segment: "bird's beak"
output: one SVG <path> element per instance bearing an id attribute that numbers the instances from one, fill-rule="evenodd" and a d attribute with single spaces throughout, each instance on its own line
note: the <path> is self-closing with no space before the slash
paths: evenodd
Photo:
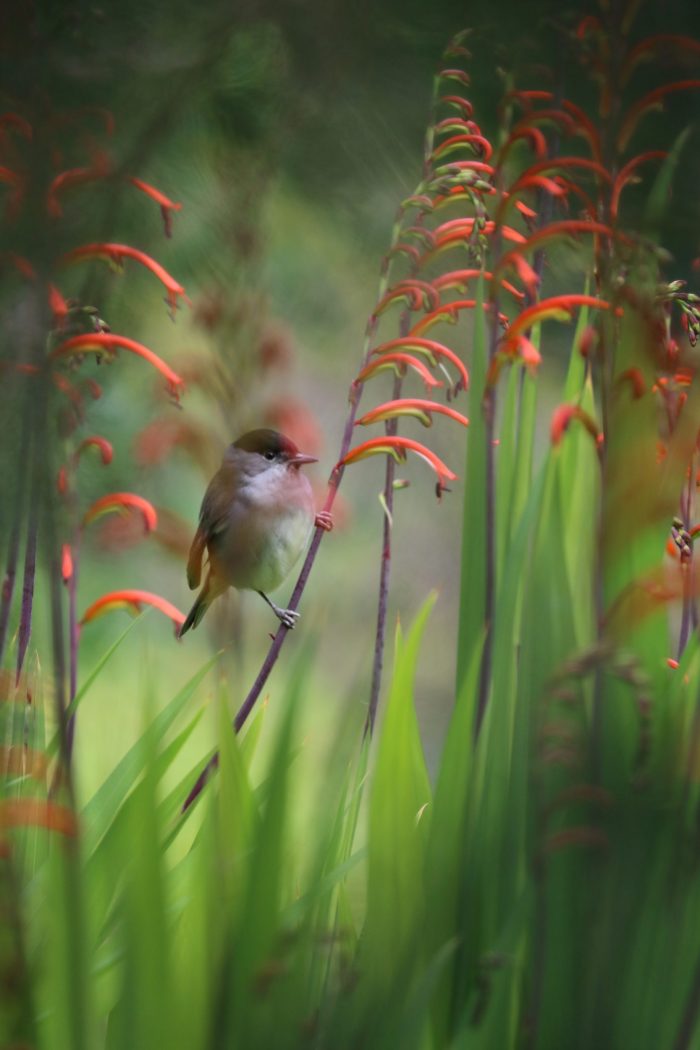
<path id="1" fill-rule="evenodd" d="M 290 465 L 298 467 L 302 465 L 318 462 L 317 458 L 310 455 L 299 452 L 289 460 Z"/>

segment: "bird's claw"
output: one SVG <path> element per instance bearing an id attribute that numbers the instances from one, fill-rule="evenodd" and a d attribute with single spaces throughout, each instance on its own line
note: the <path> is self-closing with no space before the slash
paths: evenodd
<path id="1" fill-rule="evenodd" d="M 320 528 L 329 533 L 333 528 L 334 524 L 332 514 L 330 511 L 318 511 L 315 517 L 315 526 Z"/>
<path id="2" fill-rule="evenodd" d="M 275 610 L 279 620 L 287 629 L 292 629 L 296 626 L 296 622 L 300 616 L 299 612 L 289 609 L 278 609 Z"/>

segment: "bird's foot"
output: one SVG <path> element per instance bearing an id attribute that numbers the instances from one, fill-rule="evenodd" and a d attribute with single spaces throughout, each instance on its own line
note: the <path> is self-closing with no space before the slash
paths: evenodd
<path id="1" fill-rule="evenodd" d="M 300 613 L 290 609 L 275 608 L 275 613 L 282 624 L 289 629 L 293 629 L 296 625 L 297 620 L 299 619 Z"/>
<path id="2" fill-rule="evenodd" d="M 275 603 L 263 592 L 258 592 L 271 608 L 279 620 L 286 628 L 290 629 L 294 628 L 299 617 L 300 613 L 294 610 L 282 608 Z"/>
<path id="3" fill-rule="evenodd" d="M 329 532 L 333 529 L 334 524 L 332 515 L 330 511 L 318 511 L 315 517 L 315 526 L 323 529 L 324 531 Z"/>

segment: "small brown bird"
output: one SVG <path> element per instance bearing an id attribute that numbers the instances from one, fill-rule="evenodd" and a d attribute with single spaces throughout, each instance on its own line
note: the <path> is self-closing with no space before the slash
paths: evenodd
<path id="1" fill-rule="evenodd" d="M 316 461 L 315 457 L 300 452 L 290 439 L 272 429 L 257 429 L 242 436 L 226 450 L 221 467 L 210 483 L 202 502 L 198 527 L 191 546 L 186 575 L 191 589 L 200 584 L 205 547 L 208 554 L 209 569 L 205 583 L 180 631 L 180 637 L 199 623 L 210 604 L 229 587 L 258 591 L 280 620 L 287 628 L 293 628 L 299 613 L 278 606 L 266 595 L 282 583 L 306 546 L 315 525 L 328 530 L 332 529 L 332 518 L 328 512 L 316 512 L 311 485 L 299 467 Z"/>

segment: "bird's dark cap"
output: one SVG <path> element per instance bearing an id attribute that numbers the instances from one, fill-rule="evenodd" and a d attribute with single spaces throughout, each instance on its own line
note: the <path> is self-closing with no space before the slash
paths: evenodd
<path id="1" fill-rule="evenodd" d="M 259 428 L 246 433 L 234 442 L 234 447 L 247 452 L 264 454 L 271 452 L 278 456 L 291 459 L 298 455 L 299 451 L 296 445 L 283 434 L 268 428 Z"/>

